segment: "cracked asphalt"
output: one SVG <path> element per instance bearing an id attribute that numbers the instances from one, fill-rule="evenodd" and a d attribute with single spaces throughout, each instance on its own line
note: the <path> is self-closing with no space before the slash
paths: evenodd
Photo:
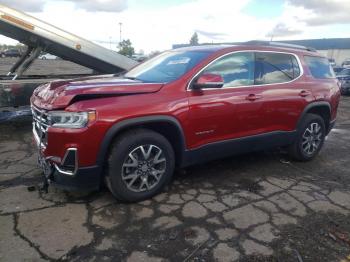
<path id="1" fill-rule="evenodd" d="M 173 183 L 161 194 L 151 200 L 135 204 L 124 204 L 116 201 L 108 191 L 84 193 L 70 193 L 50 187 L 48 194 L 41 193 L 37 188 L 41 181 L 41 173 L 36 164 L 36 151 L 32 141 L 30 120 L 24 120 L 0 125 L 0 261 L 176 261 L 350 261 L 350 97 L 342 97 L 336 126 L 329 136 L 321 153 L 314 161 L 306 163 L 294 162 L 281 150 L 254 153 L 216 161 L 177 171 Z"/>

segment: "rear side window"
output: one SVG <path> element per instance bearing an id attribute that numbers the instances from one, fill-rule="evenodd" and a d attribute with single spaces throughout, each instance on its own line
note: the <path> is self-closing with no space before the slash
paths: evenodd
<path id="1" fill-rule="evenodd" d="M 267 84 L 281 83 L 288 82 L 296 78 L 300 75 L 300 68 L 295 56 L 288 54 L 277 53 L 261 52 L 262 53 L 256 52 L 256 60 L 255 83 L 256 85 Z"/>
<path id="2" fill-rule="evenodd" d="M 307 65 L 309 68 L 311 73 L 314 78 L 321 79 L 333 78 L 336 76 L 335 75 L 327 58 L 320 57 L 306 56 L 305 55 L 305 60 Z"/>

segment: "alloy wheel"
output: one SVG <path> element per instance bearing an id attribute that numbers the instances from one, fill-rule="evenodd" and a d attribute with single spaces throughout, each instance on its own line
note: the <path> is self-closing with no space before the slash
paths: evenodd
<path id="1" fill-rule="evenodd" d="M 148 191 L 154 188 L 160 181 L 162 177 L 166 170 L 166 159 L 164 154 L 162 150 L 155 145 L 149 144 L 147 145 L 142 145 L 137 147 L 130 152 L 126 158 L 122 166 L 122 179 L 128 189 L 134 192 L 143 192 Z"/>
<path id="2" fill-rule="evenodd" d="M 302 139 L 302 148 L 305 154 L 309 155 L 313 155 L 319 148 L 322 142 L 322 138 L 323 134 L 321 125 L 319 123 L 313 122 L 306 129 L 303 134 Z"/>

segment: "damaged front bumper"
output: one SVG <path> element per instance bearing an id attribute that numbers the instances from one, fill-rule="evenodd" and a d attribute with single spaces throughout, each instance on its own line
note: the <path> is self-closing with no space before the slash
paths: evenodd
<path id="1" fill-rule="evenodd" d="M 102 170 L 99 166 L 79 167 L 79 156 L 77 148 L 67 148 L 63 158 L 58 156 L 46 155 L 44 154 L 48 146 L 48 125 L 45 121 L 45 117 L 43 114 L 39 114 L 33 110 L 33 134 L 35 142 L 38 148 L 38 163 L 43 171 L 44 179 L 44 188 L 47 192 L 47 187 L 52 184 L 57 187 L 67 190 L 84 190 L 88 191 L 99 190 L 101 183 L 100 175 Z"/>
<path id="2" fill-rule="evenodd" d="M 44 181 L 44 188 L 50 185 L 66 190 L 72 191 L 75 190 L 94 191 L 99 189 L 101 184 L 100 177 L 100 169 L 98 166 L 84 167 L 78 167 L 72 166 L 68 167 L 61 164 L 57 164 L 54 160 L 58 158 L 53 156 L 48 157 L 44 157 L 39 153 L 38 162 L 39 165 L 43 171 Z"/>

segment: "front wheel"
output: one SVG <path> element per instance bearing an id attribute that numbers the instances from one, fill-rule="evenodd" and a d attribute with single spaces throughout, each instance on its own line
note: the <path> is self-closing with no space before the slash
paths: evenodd
<path id="1" fill-rule="evenodd" d="M 174 171 L 175 156 L 171 145 L 165 137 L 160 134 L 148 129 L 137 129 L 126 133 L 120 137 L 114 142 L 108 161 L 108 167 L 106 179 L 107 186 L 115 197 L 120 200 L 130 202 L 140 201 L 151 197 L 160 192 L 165 185 L 170 181 Z"/>
<path id="2" fill-rule="evenodd" d="M 322 147 L 324 143 L 326 133 L 325 124 L 323 118 L 318 115 L 312 114 L 307 114 L 302 121 L 302 122 L 297 131 L 297 135 L 295 140 L 293 144 L 289 148 L 289 152 L 292 157 L 297 160 L 302 161 L 307 161 L 311 160 L 318 154 Z"/>

